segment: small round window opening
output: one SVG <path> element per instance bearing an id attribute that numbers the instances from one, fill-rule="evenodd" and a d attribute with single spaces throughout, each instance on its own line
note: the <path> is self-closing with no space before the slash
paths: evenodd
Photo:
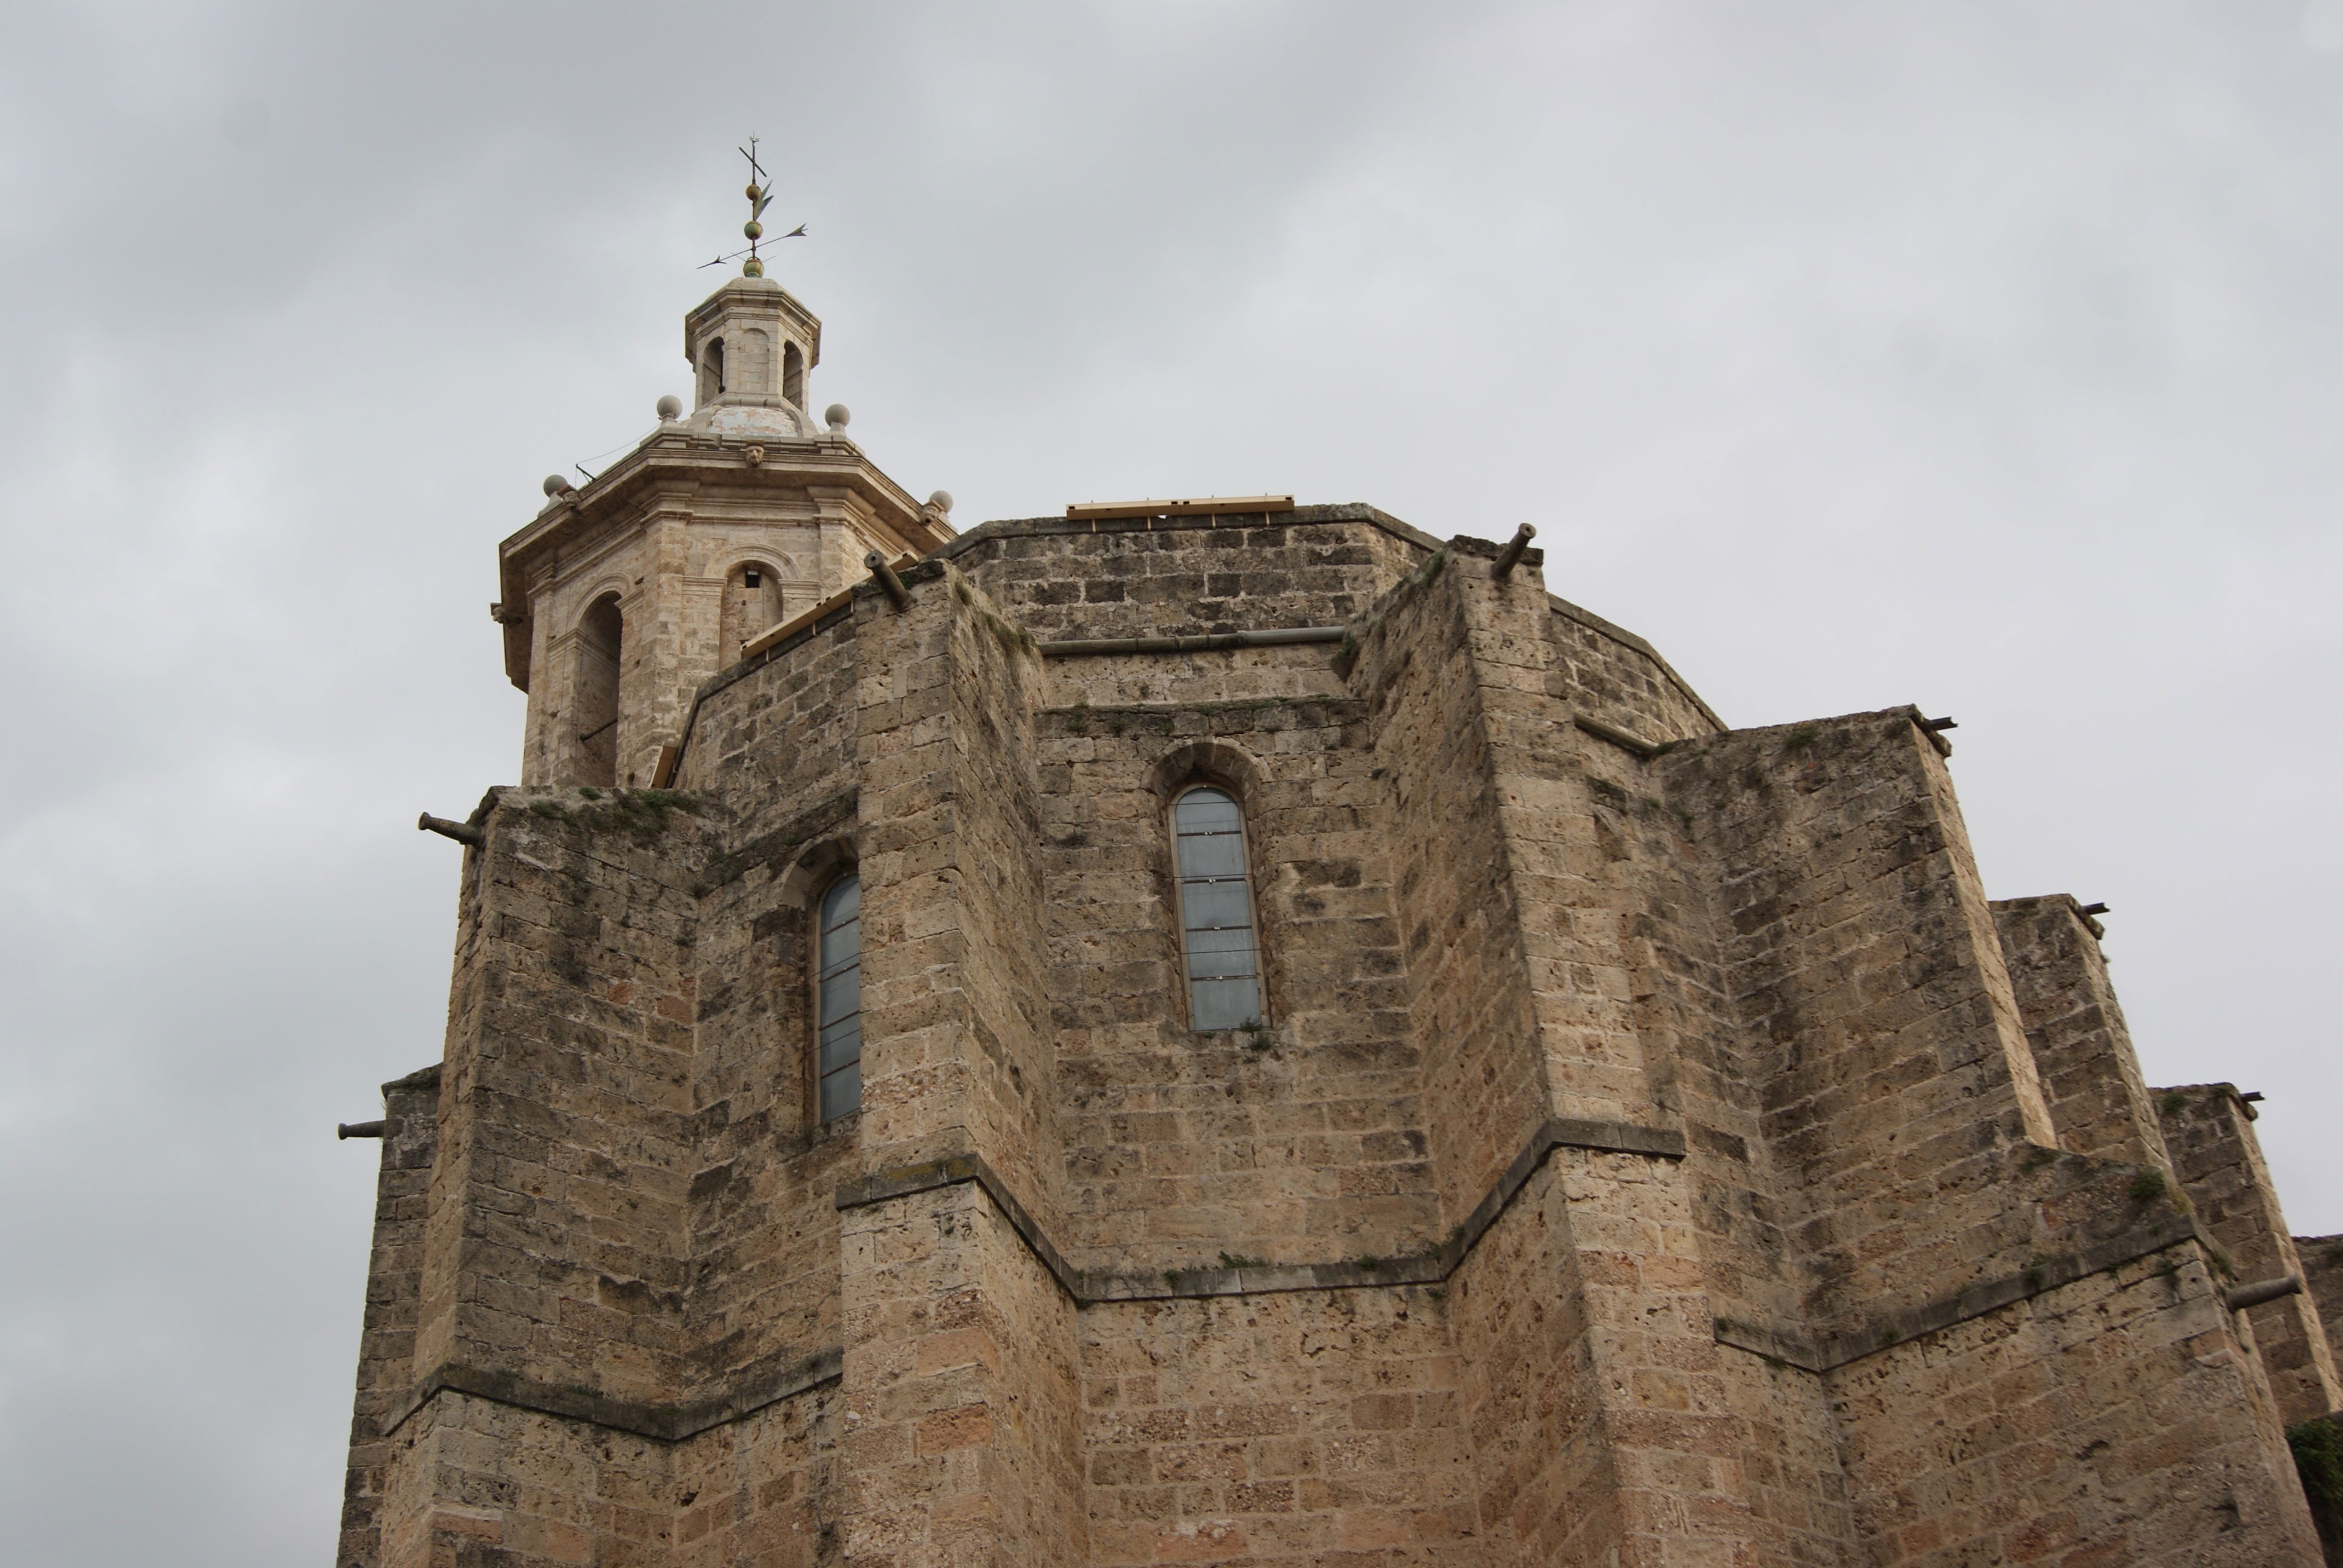
<path id="1" fill-rule="evenodd" d="M 1235 799 L 1219 788 L 1200 785 L 1181 794 L 1172 808 L 1182 939 L 1192 1029 L 1202 1031 L 1257 1026 L 1262 1020 L 1259 966 L 1242 815 Z"/>

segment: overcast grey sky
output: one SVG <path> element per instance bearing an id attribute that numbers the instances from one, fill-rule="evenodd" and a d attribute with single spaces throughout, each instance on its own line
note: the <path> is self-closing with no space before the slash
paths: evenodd
<path id="1" fill-rule="evenodd" d="M 631 443 L 662 391 L 688 392 L 679 327 L 741 220 L 739 141 L 764 136 L 787 243 L 773 269 L 826 323 L 815 400 L 849 402 L 862 446 L 912 492 L 951 488 L 961 527 L 1092 498 L 1266 491 L 1374 503 L 1441 537 L 1538 525 L 1551 588 L 1645 635 L 1736 726 L 1916 703 L 1960 719 L 1954 769 L 1989 891 L 2109 901 L 2107 950 L 2152 1081 L 2232 1081 L 2268 1094 L 2259 1127 L 2298 1232 L 2343 1231 L 2334 1024 L 2338 527 L 2343 458 L 2343 0 L 1477 5 L 152 6 L 11 0 L 0 16 L 0 639 L 8 668 L 0 876 L 7 1014 L 0 1124 L 0 1564 L 319 1565 L 332 1553 L 377 1146 L 334 1142 L 333 1122 L 379 1114 L 376 1085 L 438 1057 L 458 850 L 411 827 L 516 777 L 522 713 L 488 618 L 497 540 L 533 515 L 540 477 Z"/>

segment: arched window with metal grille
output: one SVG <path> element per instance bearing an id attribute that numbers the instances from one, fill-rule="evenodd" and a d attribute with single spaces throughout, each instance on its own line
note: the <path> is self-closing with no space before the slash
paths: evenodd
<path id="1" fill-rule="evenodd" d="M 861 1029 L 860 1001 L 859 877 L 851 872 L 833 883 L 819 905 L 817 1003 L 818 1036 L 817 1085 L 819 1121 L 827 1122 L 859 1111 L 860 1104 L 860 1060 Z"/>
<path id="2" fill-rule="evenodd" d="M 1263 1020 L 1259 959 L 1242 817 L 1238 802 L 1226 789 L 1201 784 L 1180 794 L 1172 808 L 1184 963 L 1192 1029 L 1202 1031 L 1258 1025 Z"/>

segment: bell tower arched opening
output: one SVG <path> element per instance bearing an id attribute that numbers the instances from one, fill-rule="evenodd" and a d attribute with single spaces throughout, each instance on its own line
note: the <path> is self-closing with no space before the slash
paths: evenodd
<path id="1" fill-rule="evenodd" d="M 724 342 L 719 337 L 709 341 L 700 357 L 699 370 L 698 404 L 705 405 L 726 391 Z"/>
<path id="2" fill-rule="evenodd" d="M 788 402 L 800 408 L 805 407 L 806 387 L 806 365 L 804 353 L 795 342 L 786 342 L 784 348 L 783 360 L 782 396 Z"/>
<path id="3" fill-rule="evenodd" d="M 624 627 L 617 594 L 598 598 L 582 617 L 578 631 L 574 694 L 570 708 L 578 760 L 574 783 L 608 787 L 616 785 L 619 688 Z"/>
<path id="4" fill-rule="evenodd" d="M 783 598 L 777 575 L 771 566 L 752 560 L 734 567 L 726 578 L 719 624 L 719 668 L 728 667 L 740 658 L 741 643 L 779 624 L 784 618 Z"/>

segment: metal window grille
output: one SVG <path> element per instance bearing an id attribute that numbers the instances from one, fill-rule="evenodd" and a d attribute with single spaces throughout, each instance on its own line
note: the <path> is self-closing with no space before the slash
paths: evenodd
<path id="1" fill-rule="evenodd" d="M 818 1066 L 820 1121 L 826 1122 L 858 1111 L 860 1103 L 860 1056 L 861 1040 L 860 1005 L 859 876 L 848 875 L 834 884 L 822 899 L 820 911 L 818 999 Z"/>
<path id="2" fill-rule="evenodd" d="M 1233 798 L 1217 788 L 1201 787 L 1184 792 L 1173 804 L 1173 819 L 1185 963 L 1193 1030 L 1206 1030 L 1252 1026 L 1262 1021 L 1257 950 L 1241 810 Z"/>

